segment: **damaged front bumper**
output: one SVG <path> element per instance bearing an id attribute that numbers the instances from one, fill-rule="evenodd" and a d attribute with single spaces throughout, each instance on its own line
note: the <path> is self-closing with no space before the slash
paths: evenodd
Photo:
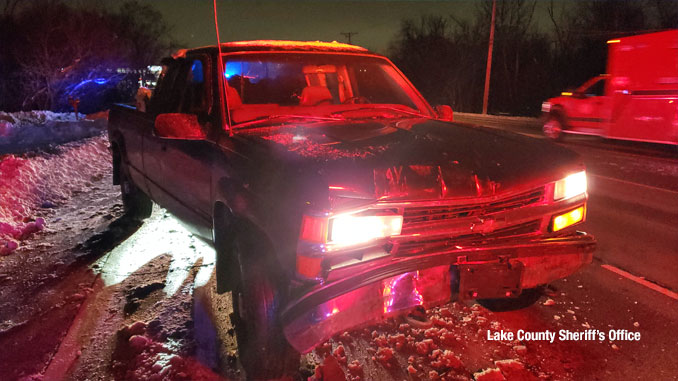
<path id="1" fill-rule="evenodd" d="M 591 262 L 596 243 L 592 236 L 580 231 L 570 235 L 517 242 L 513 240 L 485 245 L 410 256 L 383 258 L 351 269 L 350 275 L 318 285 L 288 304 L 281 317 L 285 336 L 291 345 L 302 353 L 307 352 L 333 335 L 363 324 L 377 321 L 406 312 L 419 305 L 427 308 L 449 302 L 456 294 L 461 299 L 489 298 L 517 296 L 523 289 L 532 288 L 570 275 L 582 266 Z"/>

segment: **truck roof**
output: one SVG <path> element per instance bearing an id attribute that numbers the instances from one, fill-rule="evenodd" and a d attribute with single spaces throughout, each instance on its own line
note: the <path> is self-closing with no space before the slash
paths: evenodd
<path id="1" fill-rule="evenodd" d="M 335 52 L 358 53 L 374 54 L 367 49 L 359 46 L 342 43 L 335 41 L 331 42 L 313 41 L 268 40 L 253 40 L 251 41 L 243 41 L 225 42 L 221 44 L 221 51 L 224 53 L 262 51 L 283 51 L 287 52 L 291 51 L 308 52 Z M 216 50 L 216 45 L 212 45 L 191 49 L 181 49 L 171 56 L 175 58 L 181 57 L 190 52 L 196 52 L 212 50 Z"/>
<path id="2" fill-rule="evenodd" d="M 657 32 L 647 33 L 629 36 L 621 37 L 607 41 L 608 44 L 621 43 L 639 43 L 658 42 L 662 42 L 668 44 L 671 42 L 678 43 L 678 29 L 671 29 Z"/>

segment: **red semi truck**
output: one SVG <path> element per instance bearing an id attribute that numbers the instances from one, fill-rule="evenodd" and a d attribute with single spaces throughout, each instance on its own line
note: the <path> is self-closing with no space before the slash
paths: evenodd
<path id="1" fill-rule="evenodd" d="M 678 29 L 614 39 L 607 41 L 609 48 L 607 67 L 607 73 L 590 79 L 574 91 L 563 92 L 559 97 L 549 99 L 542 104 L 544 119 L 543 131 L 546 136 L 553 139 L 560 139 L 564 133 L 596 135 L 608 138 L 678 145 Z"/>

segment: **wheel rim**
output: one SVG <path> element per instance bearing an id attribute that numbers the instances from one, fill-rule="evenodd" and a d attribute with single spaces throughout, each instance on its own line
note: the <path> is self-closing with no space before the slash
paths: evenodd
<path id="1" fill-rule="evenodd" d="M 562 131 L 562 127 L 560 123 L 557 119 L 552 118 L 544 124 L 543 131 L 545 135 L 546 136 L 552 139 L 556 139 L 561 136 Z"/>

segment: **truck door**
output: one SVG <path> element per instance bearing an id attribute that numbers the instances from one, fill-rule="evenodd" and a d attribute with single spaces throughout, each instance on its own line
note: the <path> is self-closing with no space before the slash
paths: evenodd
<path id="1" fill-rule="evenodd" d="M 207 140 L 173 139 L 159 137 L 153 134 L 144 143 L 144 161 L 151 193 L 156 202 L 188 224 L 195 232 L 211 239 L 211 211 L 211 175 L 213 144 Z M 164 102 L 156 108 L 157 114 L 170 113 L 195 114 L 198 118 L 205 130 L 209 129 L 209 115 L 211 107 L 209 61 L 206 56 L 197 56 L 179 60 L 168 70 L 168 75 L 173 71 L 176 76 Z"/>
<path id="2" fill-rule="evenodd" d="M 573 97 L 567 111 L 567 118 L 569 126 L 572 130 L 586 133 L 604 135 L 610 122 L 611 104 L 611 99 L 605 92 L 606 80 L 606 76 L 599 76 L 588 81 L 574 92 Z"/>
<path id="3" fill-rule="evenodd" d="M 628 96 L 619 118 L 615 120 L 610 132 L 610 137 L 622 139 L 676 144 L 678 136 L 677 126 L 678 114 L 678 106 L 676 102 L 678 98 L 678 90 L 673 91 L 673 96 L 670 91 L 641 90 L 632 92 Z"/>

